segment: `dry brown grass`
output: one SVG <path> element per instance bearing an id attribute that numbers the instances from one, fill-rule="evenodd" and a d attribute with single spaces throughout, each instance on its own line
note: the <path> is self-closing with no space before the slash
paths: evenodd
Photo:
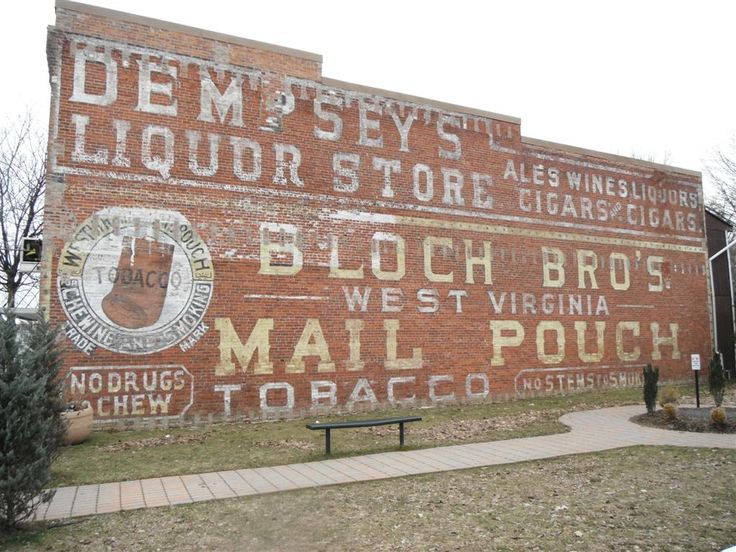
<path id="1" fill-rule="evenodd" d="M 0 539 L 0 548 L 12 552 L 24 550 L 55 550 L 186 551 L 190 550 L 259 551 L 365 550 L 436 551 L 454 550 L 471 551 L 506 550 L 541 551 L 693 551 L 720 550 L 736 543 L 736 451 L 697 449 L 636 447 L 617 451 L 503 466 L 291 492 L 100 516 L 65 525 Z"/>

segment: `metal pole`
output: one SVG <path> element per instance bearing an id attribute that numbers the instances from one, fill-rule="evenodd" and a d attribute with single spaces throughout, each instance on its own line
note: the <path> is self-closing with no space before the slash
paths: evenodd
<path id="1" fill-rule="evenodd" d="M 731 300 L 732 327 L 731 330 L 732 334 L 736 336 L 736 305 L 734 304 L 733 289 L 734 289 L 733 282 L 733 276 L 731 254 L 730 255 L 731 250 L 729 248 L 727 251 L 727 258 L 729 273 L 729 288 Z M 726 377 L 730 379 L 732 377 L 736 374 L 736 366 L 734 366 L 733 372 L 729 370 L 725 371 Z M 736 348 L 734 352 L 736 353 Z"/>
<path id="2" fill-rule="evenodd" d="M 713 331 L 713 338 L 714 350 L 717 351 L 718 349 L 718 327 L 717 322 L 716 303 L 714 281 L 713 264 L 713 260 L 712 256 L 709 260 L 709 274 L 711 298 L 712 315 Z"/>
<path id="3" fill-rule="evenodd" d="M 724 247 L 716 253 L 714 255 L 710 256 L 709 260 L 712 262 L 715 258 L 719 256 L 724 252 L 726 251 L 731 247 L 736 244 L 736 239 L 729 243 Z"/>
<path id="4" fill-rule="evenodd" d="M 700 371 L 698 370 L 694 370 L 695 377 L 696 399 L 696 407 L 700 409 L 700 405 L 699 384 L 699 375 Z"/>

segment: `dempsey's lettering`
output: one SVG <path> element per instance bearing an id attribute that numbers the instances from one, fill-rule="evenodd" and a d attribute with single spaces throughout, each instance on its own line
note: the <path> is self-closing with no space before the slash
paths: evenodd
<path id="1" fill-rule="evenodd" d="M 390 100 L 291 77 L 285 78 L 277 95 L 279 102 L 264 126 L 249 118 L 249 105 L 261 102 L 256 92 L 262 84 L 260 72 L 228 64 L 215 71 L 206 63 L 199 64 L 199 71 L 184 70 L 195 61 L 169 52 L 154 53 L 87 38 L 88 46 L 73 49 L 73 92 L 69 100 L 73 112 L 68 116 L 76 137 L 69 157 L 74 163 L 140 171 L 165 178 L 233 178 L 236 182 L 309 190 L 317 184 L 304 174 L 305 155 L 300 144 L 277 141 L 270 144 L 260 137 L 276 129 L 290 128 L 292 117 L 307 109 L 313 122 L 309 134 L 314 140 L 340 143 L 341 150 L 331 154 L 332 192 L 338 195 L 355 195 L 369 184 L 373 198 L 496 213 L 500 207 L 521 217 L 532 214 L 637 227 L 670 229 L 686 233 L 701 233 L 702 195 L 691 187 L 671 182 L 653 182 L 623 174 L 616 176 L 567 164 L 533 163 L 508 155 L 497 170 L 465 170 L 459 165 L 468 155 L 467 141 L 473 133 L 484 132 L 489 150 L 514 133 L 493 120 L 476 120 L 471 134 L 467 115 Z M 138 83 L 136 111 L 159 116 L 156 124 L 121 118 L 119 85 L 125 74 L 125 82 Z M 181 109 L 185 81 L 196 80 L 192 90 L 198 110 L 193 113 Z M 89 75 L 106 75 L 94 94 L 88 91 Z M 100 110 L 117 110 L 105 125 L 98 119 Z M 518 188 L 518 201 L 508 201 L 505 186 Z M 423 158 L 409 162 L 401 156 L 421 150 Z M 186 163 L 177 164 L 176 151 L 186 151 Z M 190 125 L 205 123 L 209 131 L 187 128 L 187 117 Z M 94 106 L 97 110 L 79 114 L 87 106 Z M 95 129 L 95 140 L 89 137 L 91 127 Z M 104 55 L 94 48 L 104 46 Z M 416 147 L 429 142 L 433 147 Z M 346 145 L 361 149 L 352 152 Z"/>

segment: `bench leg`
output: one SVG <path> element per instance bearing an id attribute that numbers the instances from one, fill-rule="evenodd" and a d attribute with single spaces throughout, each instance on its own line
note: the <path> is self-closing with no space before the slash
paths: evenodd
<path id="1" fill-rule="evenodd" d="M 402 422 L 399 423 L 400 433 L 400 448 L 403 448 L 404 444 L 404 423 Z"/>
<path id="2" fill-rule="evenodd" d="M 331 431 L 329 428 L 325 430 L 325 440 L 326 454 L 328 457 L 331 453 Z"/>

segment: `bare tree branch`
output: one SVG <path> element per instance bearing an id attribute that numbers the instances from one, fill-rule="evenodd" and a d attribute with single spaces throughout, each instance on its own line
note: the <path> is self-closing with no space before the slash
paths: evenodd
<path id="1" fill-rule="evenodd" d="M 33 280 L 28 275 L 19 271 L 23 238 L 40 236 L 42 232 L 46 168 L 46 140 L 44 134 L 37 129 L 31 115 L 28 113 L 0 127 L 0 293 L 5 296 L 5 306 L 14 307 L 18 290 L 27 282 Z"/>
<path id="2" fill-rule="evenodd" d="M 632 150 L 631 156 L 632 158 L 652 163 L 660 164 L 665 165 L 669 165 L 671 161 L 671 150 L 665 150 L 659 155 L 652 153 L 640 153 Z"/>
<path id="3" fill-rule="evenodd" d="M 728 220 L 736 222 L 736 136 L 733 136 L 727 149 L 717 150 L 713 159 L 707 167 L 706 171 L 714 186 L 715 192 L 707 201 L 707 206 Z"/>

